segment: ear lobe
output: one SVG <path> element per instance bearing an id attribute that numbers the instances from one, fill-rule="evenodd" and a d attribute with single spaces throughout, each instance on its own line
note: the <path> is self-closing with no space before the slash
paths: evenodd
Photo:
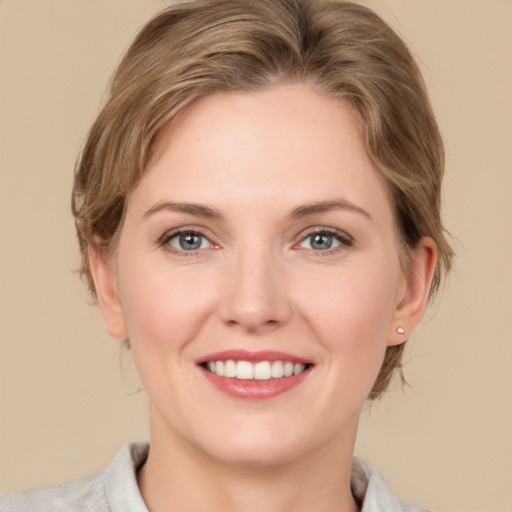
<path id="1" fill-rule="evenodd" d="M 109 335 L 118 339 L 124 339 L 128 338 L 128 334 L 125 323 L 124 314 L 117 290 L 115 270 L 112 267 L 112 263 L 98 246 L 91 245 L 88 250 L 90 267 L 94 282 L 99 307 L 105 320 L 106 329 Z"/>
<path id="2" fill-rule="evenodd" d="M 412 254 L 411 269 L 410 275 L 405 276 L 406 284 L 406 290 L 405 295 L 399 302 L 394 313 L 390 328 L 390 332 L 388 336 L 388 346 L 398 345 L 406 341 L 423 317 L 437 261 L 437 246 L 433 239 L 429 237 L 423 237 Z"/>

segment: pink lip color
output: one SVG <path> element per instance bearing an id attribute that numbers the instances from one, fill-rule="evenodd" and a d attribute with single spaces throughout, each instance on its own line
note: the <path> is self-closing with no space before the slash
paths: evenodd
<path id="1" fill-rule="evenodd" d="M 310 373 L 310 368 L 297 375 L 273 379 L 263 380 L 243 380 L 232 378 L 222 377 L 205 369 L 200 367 L 206 378 L 218 389 L 226 394 L 235 398 L 258 400 L 262 400 L 271 398 L 281 394 L 294 388 L 302 382 Z"/>
<path id="2" fill-rule="evenodd" d="M 247 380 L 223 377 L 208 371 L 202 366 L 199 367 L 203 374 L 217 389 L 230 396 L 235 398 L 255 400 L 262 400 L 272 398 L 288 391 L 299 385 L 310 373 L 311 367 L 299 374 L 280 378 L 264 380 Z M 312 362 L 288 353 L 272 351 L 264 351 L 252 352 L 244 350 L 231 350 L 216 353 L 212 353 L 197 361 L 198 365 L 211 361 L 223 361 L 232 360 L 237 361 L 241 360 L 256 363 L 262 361 L 279 361 L 306 364 L 310 364 Z"/>
<path id="3" fill-rule="evenodd" d="M 254 352 L 238 349 L 236 350 L 230 350 L 209 354 L 197 360 L 196 363 L 200 364 L 212 361 L 224 361 L 231 360 L 238 361 L 240 360 L 255 363 L 263 361 L 268 361 L 272 362 L 276 361 L 291 362 L 295 364 L 311 364 L 311 361 L 299 357 L 289 353 L 267 350 Z"/>

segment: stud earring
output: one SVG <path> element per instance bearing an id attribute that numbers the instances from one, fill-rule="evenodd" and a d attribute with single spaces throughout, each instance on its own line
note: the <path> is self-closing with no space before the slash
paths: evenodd
<path id="1" fill-rule="evenodd" d="M 405 332 L 404 328 L 400 327 L 397 327 L 396 332 L 399 334 L 404 334 Z"/>

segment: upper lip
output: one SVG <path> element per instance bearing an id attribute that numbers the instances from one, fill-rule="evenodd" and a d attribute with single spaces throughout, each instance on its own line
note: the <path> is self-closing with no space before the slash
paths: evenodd
<path id="1" fill-rule="evenodd" d="M 246 361 L 254 363 L 265 361 L 273 362 L 274 361 L 280 361 L 304 364 L 313 364 L 310 360 L 289 353 L 271 350 L 251 351 L 240 349 L 233 349 L 212 353 L 200 358 L 195 362 L 198 364 L 202 364 L 213 361 L 225 361 L 229 360 L 240 361 Z"/>

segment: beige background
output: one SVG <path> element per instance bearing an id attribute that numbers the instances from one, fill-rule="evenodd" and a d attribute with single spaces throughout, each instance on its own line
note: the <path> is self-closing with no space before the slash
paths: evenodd
<path id="1" fill-rule="evenodd" d="M 161 0 L 0 0 L 0 279 L 0 489 L 49 484 L 85 474 L 106 465 L 124 441 L 147 437 L 145 401 L 127 355 L 120 357 L 117 342 L 107 339 L 97 309 L 87 305 L 85 289 L 72 271 L 78 263 L 69 203 L 74 158 L 99 106 L 109 75 L 136 29 L 165 3 Z M 431 310 L 408 350 L 406 374 L 412 386 L 404 395 L 397 387 L 363 419 L 356 452 L 384 472 L 396 494 L 442 512 L 512 512 L 512 200 L 512 1 L 506 0 L 375 0 L 366 2 L 384 16 L 406 39 L 424 69 L 448 151 L 445 221 L 457 239 L 458 261 L 442 302 Z"/>

